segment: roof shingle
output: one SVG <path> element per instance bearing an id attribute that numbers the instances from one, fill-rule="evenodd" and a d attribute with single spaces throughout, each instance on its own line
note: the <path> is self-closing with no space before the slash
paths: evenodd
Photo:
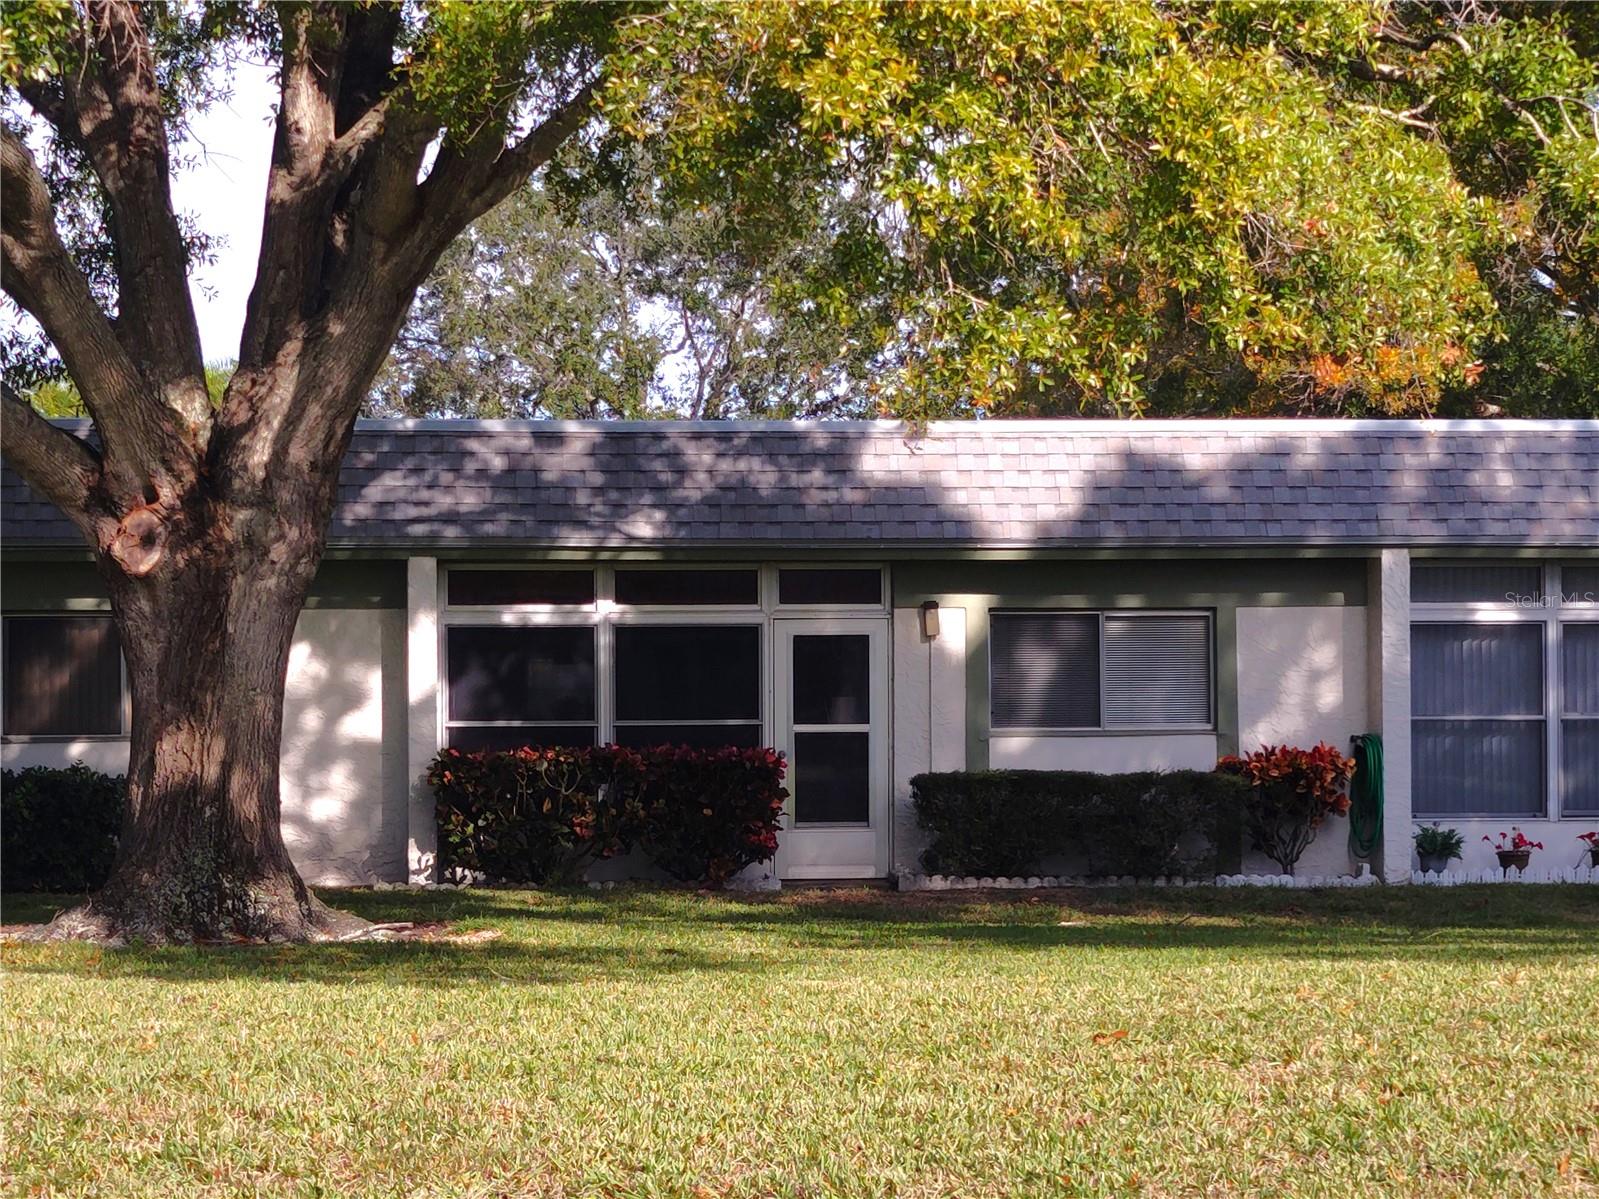
<path id="1" fill-rule="evenodd" d="M 934 423 L 920 430 L 889 422 L 788 423 L 362 422 L 343 466 L 330 545 L 429 546 L 513 541 L 530 546 L 602 547 L 805 543 L 806 547 L 938 543 L 952 546 L 1245 545 L 1262 543 L 1599 545 L 1599 422 L 1089 422 Z M 8 469 L 0 480 L 4 540 L 13 544 L 76 543 L 76 530 Z"/>

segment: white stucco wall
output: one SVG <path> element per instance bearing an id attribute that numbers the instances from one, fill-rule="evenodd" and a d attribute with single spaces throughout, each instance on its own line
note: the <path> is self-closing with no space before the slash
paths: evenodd
<path id="1" fill-rule="evenodd" d="M 939 637 L 930 640 L 922 635 L 920 611 L 900 608 L 893 613 L 892 689 L 893 721 L 893 788 L 892 869 L 897 873 L 917 871 L 925 837 L 916 824 L 910 800 L 910 778 L 924 772 L 966 769 L 966 614 L 964 608 L 941 608 Z"/>
<path id="2" fill-rule="evenodd" d="M 293 858 L 308 882 L 325 885 L 396 881 L 405 878 L 407 825 L 404 691 L 400 675 L 404 658 L 404 616 L 396 610 L 306 610 L 300 617 L 290 663 L 285 704 L 282 756 L 283 835 Z"/>
<path id="3" fill-rule="evenodd" d="M 1368 730 L 1366 671 L 1366 608 L 1320 606 L 1316 607 L 1242 607 L 1237 610 L 1237 693 L 1240 752 L 1250 752 L 1266 745 L 1312 746 L 1323 741 L 1348 754 L 1352 735 Z M 1354 872 L 1357 863 L 1348 850 L 1348 821 L 1340 816 L 1323 826 L 1295 869 L 1298 874 L 1325 875 Z M 1278 867 L 1263 856 L 1247 852 L 1242 866 L 1247 873 L 1277 873 Z"/>
<path id="4" fill-rule="evenodd" d="M 1211 769 L 1217 760 L 1217 739 L 1214 733 L 1045 735 L 991 735 L 988 748 L 991 769 L 1069 770 L 1102 773 L 1124 773 L 1150 770 Z"/>
<path id="5" fill-rule="evenodd" d="M 406 877 L 407 796 L 403 667 L 405 651 L 404 612 L 379 609 L 307 609 L 298 621 L 287 681 L 282 750 L 282 829 L 291 857 L 308 882 L 324 886 L 401 880 Z M 77 760 L 105 773 L 125 774 L 129 760 L 126 738 L 6 742 L 0 749 L 4 767 L 66 766 Z"/>

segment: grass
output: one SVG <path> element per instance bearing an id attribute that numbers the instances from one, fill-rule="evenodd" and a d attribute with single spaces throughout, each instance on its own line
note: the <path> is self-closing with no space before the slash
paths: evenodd
<path id="1" fill-rule="evenodd" d="M 502 934 L 485 942 L 105 951 L 81 945 L 4 947 L 3 1192 L 8 1195 L 223 1196 L 640 1196 L 1483 1195 L 1599 1195 L 1599 887 L 1498 887 L 1315 892 L 1090 891 L 992 897 L 801 893 L 733 899 L 647 889 L 592 892 L 333 893 L 328 898 L 372 918 L 445 920 Z M 5 920 L 44 919 L 54 904 L 8 896 Z"/>

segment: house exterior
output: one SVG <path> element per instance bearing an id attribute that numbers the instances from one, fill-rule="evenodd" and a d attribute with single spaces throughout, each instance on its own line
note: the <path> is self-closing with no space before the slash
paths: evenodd
<path id="1" fill-rule="evenodd" d="M 345 463 L 327 557 L 300 620 L 289 672 L 283 747 L 284 833 L 303 874 L 321 884 L 429 879 L 435 867 L 432 798 L 421 777 L 438 748 L 593 742 L 777 745 L 791 757 L 793 797 L 774 870 L 781 879 L 870 878 L 916 871 L 919 848 L 908 780 L 920 771 L 1014 767 L 1108 771 L 1211 766 L 1220 754 L 1380 733 L 1385 744 L 1386 827 L 1373 866 L 1390 881 L 1409 879 L 1414 823 L 1436 819 L 1465 833 L 1467 868 L 1493 862 L 1480 836 L 1516 825 L 1544 844 L 1548 866 L 1578 863 L 1578 832 L 1599 827 L 1599 422 L 1069 421 L 1054 422 L 618 423 L 362 422 Z M 71 526 L 8 471 L 3 477 L 4 763 L 126 768 L 128 710 L 115 635 L 95 573 Z M 1355 869 L 1341 819 L 1324 829 L 1299 866 L 1308 875 Z"/>

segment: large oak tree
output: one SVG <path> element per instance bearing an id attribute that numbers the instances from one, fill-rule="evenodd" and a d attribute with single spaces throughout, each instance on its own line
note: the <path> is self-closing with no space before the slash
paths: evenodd
<path id="1" fill-rule="evenodd" d="M 294 873 L 277 826 L 281 708 L 292 629 L 323 549 L 341 459 L 356 416 L 422 282 L 460 232 L 542 170 L 577 197 L 640 187 L 628 164 L 648 162 L 652 201 L 673 221 L 714 213 L 742 270 L 798 230 L 812 247 L 761 287 L 859 355 L 865 404 L 918 417 L 952 411 L 1145 410 L 1173 378 L 1192 394 L 1225 388 L 1239 371 L 1285 395 L 1361 394 L 1380 410 L 1404 410 L 1474 381 L 1477 355 L 1500 329 L 1493 288 L 1536 286 L 1561 316 L 1592 321 L 1598 196 L 1591 17 L 1554 6 L 1535 19 L 1485 5 L 1101 3 L 633 5 L 412 2 L 167 5 L 58 0 L 0 11 L 4 291 L 39 327 L 93 419 L 94 438 L 74 438 L 6 389 L 5 458 L 79 527 L 105 580 L 126 655 L 134 703 L 128 817 L 117 864 L 104 892 L 57 924 L 61 932 L 308 937 L 340 928 Z M 186 113 L 212 95 L 220 63 L 245 45 L 277 62 L 280 93 L 259 260 L 234 372 L 218 402 L 209 397 L 186 270 L 203 245 L 174 208 L 169 180 Z"/>

